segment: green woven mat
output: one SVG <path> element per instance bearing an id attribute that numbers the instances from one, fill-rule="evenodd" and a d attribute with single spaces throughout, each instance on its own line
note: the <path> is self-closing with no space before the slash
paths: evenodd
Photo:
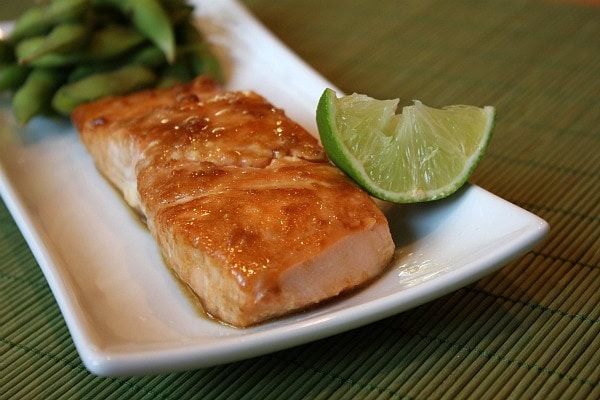
<path id="1" fill-rule="evenodd" d="M 600 399 L 600 358 L 600 7 L 547 1 L 434 1 L 418 0 L 396 1 L 277 1 L 255 0 L 245 2 L 260 19 L 298 54 L 344 91 L 367 93 L 375 97 L 400 97 L 404 103 L 416 98 L 434 106 L 459 103 L 496 105 L 498 112 L 497 128 L 487 155 L 473 177 L 474 183 L 548 220 L 552 232 L 542 245 L 498 272 L 438 300 L 371 325 L 313 343 L 250 360 L 207 369 L 149 377 L 123 378 L 97 378 L 83 368 L 56 304 L 37 265 L 5 207 L 0 204 L 0 398 L 80 398 L 175 399 L 284 398 L 363 398 L 392 399 L 481 398 Z"/>

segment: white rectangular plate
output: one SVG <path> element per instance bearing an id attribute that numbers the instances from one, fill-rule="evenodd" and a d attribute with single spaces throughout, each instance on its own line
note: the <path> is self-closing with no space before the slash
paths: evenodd
<path id="1" fill-rule="evenodd" d="M 526 252 L 545 236 L 548 226 L 543 220 L 473 185 L 469 185 L 447 200 L 428 204 L 386 207 L 397 248 L 395 262 L 383 277 L 363 290 L 312 310 L 248 329 L 234 329 L 204 318 L 165 266 L 154 240 L 112 187 L 100 176 L 70 123 L 37 119 L 24 128 L 18 128 L 10 114 L 8 99 L 4 98 L 0 112 L 0 192 L 36 258 L 55 296 L 85 366 L 93 373 L 100 375 L 134 375 L 211 366 L 260 355 L 304 343 L 370 323 L 434 299 L 480 278 Z M 308 67 L 267 31 L 236 0 L 199 1 L 196 7 L 199 24 L 224 61 L 230 89 L 252 89 L 262 94 L 315 135 L 314 113 L 320 93 L 330 84 Z"/>

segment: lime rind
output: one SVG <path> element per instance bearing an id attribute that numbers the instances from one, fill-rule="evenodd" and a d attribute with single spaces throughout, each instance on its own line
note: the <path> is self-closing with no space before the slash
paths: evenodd
<path id="1" fill-rule="evenodd" d="M 428 107 L 416 100 L 413 105 L 402 108 L 402 114 L 395 114 L 398 100 L 376 100 L 364 95 L 355 94 L 338 98 L 333 90 L 326 89 L 320 99 L 317 109 L 317 123 L 322 143 L 332 161 L 372 195 L 381 199 L 398 203 L 409 203 L 436 200 L 452 195 L 468 180 L 484 154 L 490 140 L 495 121 L 495 110 L 492 106 L 480 107 L 458 105 L 437 109 Z"/>

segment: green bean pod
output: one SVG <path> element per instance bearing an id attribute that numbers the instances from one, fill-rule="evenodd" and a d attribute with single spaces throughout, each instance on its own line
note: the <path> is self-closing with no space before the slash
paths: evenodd
<path id="1" fill-rule="evenodd" d="M 48 113 L 52 111 L 51 100 L 54 92 L 62 83 L 64 79 L 64 75 L 63 71 L 52 69 L 34 69 L 28 76 L 24 83 L 15 93 L 12 100 L 12 107 L 14 116 L 19 124 L 24 125 L 31 120 L 34 116 Z"/>
<path id="2" fill-rule="evenodd" d="M 35 60 L 48 54 L 56 53 L 62 54 L 79 50 L 83 45 L 87 43 L 89 36 L 89 29 L 86 25 L 78 23 L 63 23 L 53 28 L 48 35 L 40 37 L 44 40 L 39 40 L 38 37 L 27 39 L 22 42 L 18 45 L 18 62 L 21 64 L 28 64 Z M 25 47 L 22 43 L 29 43 Z"/>
<path id="3" fill-rule="evenodd" d="M 29 68 L 18 64 L 13 63 L 11 64 L 0 64 L 0 91 L 10 90 L 14 90 L 20 87 L 25 81 L 29 73 Z"/>
<path id="4" fill-rule="evenodd" d="M 128 65 L 117 70 L 105 73 L 94 74 L 83 79 L 63 86 L 57 90 L 52 100 L 52 105 L 55 110 L 64 115 L 68 115 L 80 104 L 108 96 L 127 94 L 133 91 L 149 87 L 155 83 L 157 78 L 155 73 L 149 68 L 139 65 Z"/>

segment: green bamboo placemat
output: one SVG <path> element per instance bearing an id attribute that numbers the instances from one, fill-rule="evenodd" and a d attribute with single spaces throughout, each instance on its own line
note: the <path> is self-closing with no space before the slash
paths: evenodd
<path id="1" fill-rule="evenodd" d="M 148 377 L 101 378 L 90 375 L 81 364 L 57 306 L 36 263 L 5 207 L 0 204 L 0 399 L 100 398 L 155 399 L 308 398 L 436 399 L 473 398 L 600 399 L 600 357 L 600 7 L 571 2 L 490 0 L 426 1 L 336 1 L 247 0 L 250 9 L 293 50 L 345 92 L 363 92 L 379 98 L 400 97 L 405 104 L 415 98 L 434 106 L 458 103 L 496 105 L 498 113 L 497 127 L 487 154 L 471 181 L 549 221 L 552 230 L 546 242 L 496 273 L 433 302 L 371 325 L 306 345 L 241 362 L 206 369 Z"/>

